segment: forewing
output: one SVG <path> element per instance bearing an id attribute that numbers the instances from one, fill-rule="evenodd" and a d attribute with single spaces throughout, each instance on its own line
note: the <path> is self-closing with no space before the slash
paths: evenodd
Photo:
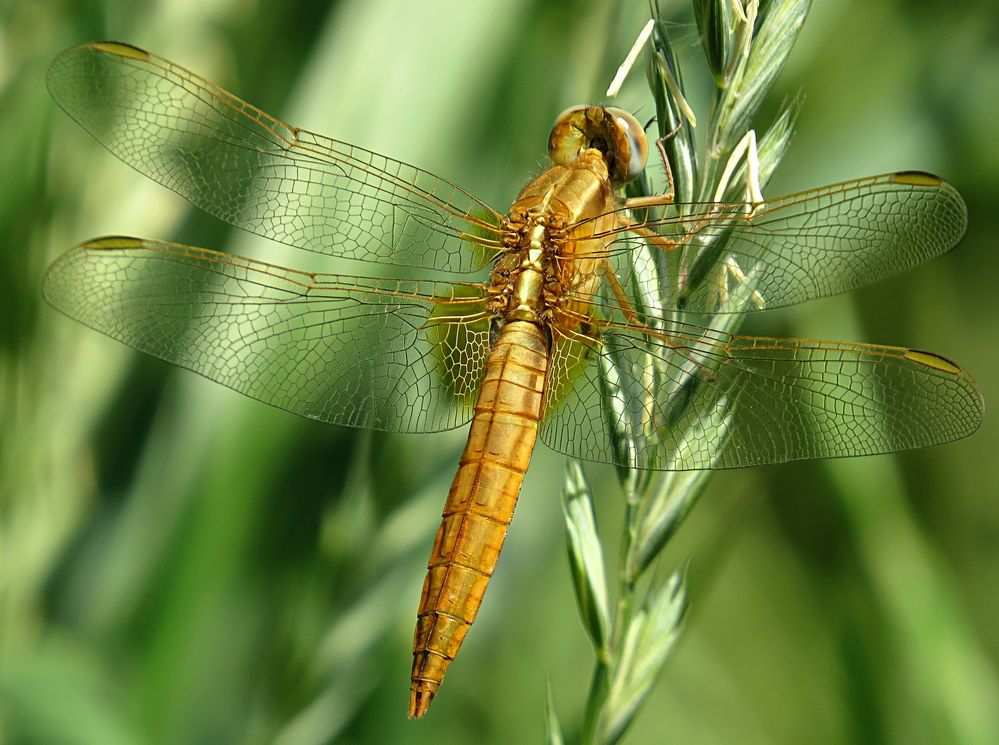
<path id="1" fill-rule="evenodd" d="M 253 398 L 306 417 L 342 425 L 406 432 L 433 432 L 458 426 L 470 420 L 488 349 L 489 322 L 479 285 L 310 274 L 204 249 L 126 237 L 96 239 L 71 250 L 54 262 L 42 286 L 47 299 L 65 314 L 135 348 L 198 373 Z"/>
<path id="2" fill-rule="evenodd" d="M 61 54 L 48 69 L 47 84 L 54 99 L 76 121 L 121 160 L 184 197 L 203 210 L 235 226 L 281 242 L 329 255 L 458 272 L 478 270 L 492 258 L 500 215 L 458 187 L 430 173 L 361 148 L 287 125 L 213 84 L 164 59 L 123 43 L 103 42 L 76 46 Z"/>
<path id="3" fill-rule="evenodd" d="M 541 440 L 553 449 L 578 458 L 660 470 L 730 468 L 802 459 L 877 454 L 936 444 L 966 436 L 977 428 L 984 412 L 981 393 L 969 376 L 949 361 L 932 354 L 903 348 L 835 342 L 736 336 L 676 323 L 652 334 L 620 326 L 602 331 L 600 343 L 557 333 L 554 338 Z"/>
<path id="4" fill-rule="evenodd" d="M 648 240 L 627 232 L 606 247 L 612 264 L 625 284 L 636 283 L 640 293 L 662 297 L 665 308 L 708 313 L 780 307 L 852 290 L 905 271 L 950 250 L 962 238 L 967 222 L 966 206 L 955 188 L 938 177 L 920 172 L 900 172 L 850 181 L 753 204 L 683 205 L 684 215 L 649 221 L 643 226 L 654 235 L 652 252 Z M 725 301 L 739 284 L 750 281 L 755 291 L 752 303 L 733 310 Z"/>

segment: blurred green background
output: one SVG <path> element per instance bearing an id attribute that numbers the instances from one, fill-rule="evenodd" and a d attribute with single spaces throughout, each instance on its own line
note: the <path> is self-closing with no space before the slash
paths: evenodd
<path id="1" fill-rule="evenodd" d="M 175 60 L 285 119 L 429 168 L 501 207 L 541 165 L 551 119 L 569 104 L 598 100 L 647 15 L 646 2 L 404 0 L 284 3 L 266 0 L 188 0 L 168 2 L 10 0 L 0 3 L 0 613 L 0 742 L 117 745 L 152 743 L 517 743 L 542 741 L 546 679 L 568 732 L 577 728 L 593 658 L 571 592 L 558 501 L 563 459 L 539 447 L 489 599 L 426 721 L 405 720 L 413 620 L 427 554 L 465 432 L 420 436 L 370 434 L 300 420 L 138 354 L 65 319 L 43 303 L 38 289 L 45 266 L 57 254 L 88 237 L 118 232 L 218 247 L 296 266 L 315 259 L 229 230 L 115 160 L 58 110 L 45 91 L 44 68 L 59 51 L 82 40 L 123 39 Z M 999 743 L 999 424 L 989 415 L 978 434 L 955 445 L 891 456 L 719 473 L 664 558 L 664 570 L 690 558 L 690 608 L 684 637 L 626 743 Z M 999 14 L 989 0 L 950 3 L 840 0 L 816 3 L 769 107 L 802 88 L 806 97 L 794 144 L 769 193 L 774 194 L 882 171 L 918 168 L 938 172 L 959 187 L 970 207 L 970 232 L 955 253 L 881 286 L 766 316 L 768 332 L 908 345 L 944 354 L 973 373 L 993 407 L 999 399 L 998 251 Z M 686 2 L 666 3 L 699 114 L 700 49 Z M 622 501 L 609 467 L 587 466 L 600 500 L 600 528 L 613 557 Z M 632 76 L 622 100 L 652 114 L 641 72 Z"/>

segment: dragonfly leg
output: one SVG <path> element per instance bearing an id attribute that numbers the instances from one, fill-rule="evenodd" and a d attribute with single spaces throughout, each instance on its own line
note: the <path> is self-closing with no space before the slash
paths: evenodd
<path id="1" fill-rule="evenodd" d="M 639 318 L 636 310 L 632 305 L 625 292 L 615 271 L 608 260 L 604 259 L 601 263 L 604 275 L 614 295 L 620 309 L 628 322 L 637 326 L 644 327 L 645 325 Z"/>
<path id="2" fill-rule="evenodd" d="M 666 190 L 664 196 L 668 195 L 670 204 L 675 201 L 675 183 L 670 161 L 665 149 L 665 143 L 677 135 L 684 123 L 680 122 L 670 132 L 656 139 L 655 143 L 663 163 L 667 182 Z"/>
<path id="3" fill-rule="evenodd" d="M 629 231 L 634 233 L 652 245 L 665 250 L 673 250 L 683 245 L 685 240 L 676 241 L 671 240 L 638 223 L 629 223 L 626 218 L 622 218 L 622 223 Z M 721 264 L 719 269 L 722 275 L 719 285 L 720 289 L 720 299 L 723 303 L 728 301 L 729 285 L 729 278 L 740 283 L 747 281 L 747 277 L 735 257 L 729 256 Z M 765 299 L 759 291 L 753 291 L 751 298 L 753 304 L 759 311 L 766 307 Z M 621 303 L 623 292 L 615 275 L 611 282 L 612 288 L 616 286 L 615 295 Z M 605 272 L 614 273 L 608 264 Z M 698 231 L 693 231 L 687 235 L 696 235 Z"/>
<path id="4" fill-rule="evenodd" d="M 692 357 L 686 344 L 681 344 L 667 334 L 652 328 L 642 321 L 637 311 L 631 303 L 626 294 L 615 271 L 606 258 L 602 263 L 604 275 L 615 297 L 619 308 L 632 329 L 640 331 L 660 341 L 671 349 L 679 354 L 702 371 L 706 372 L 701 364 Z M 706 376 L 711 379 L 709 372 Z"/>
<path id="5" fill-rule="evenodd" d="M 623 219 L 622 225 L 652 245 L 665 250 L 673 250 L 682 244 L 682 242 L 673 241 L 638 223 L 633 223 Z"/>
<path id="6" fill-rule="evenodd" d="M 746 282 L 748 278 L 734 256 L 728 256 L 719 266 L 718 270 L 721 274 L 719 285 L 719 298 L 722 303 L 726 303 L 729 297 L 730 279 L 738 283 Z M 671 240 L 638 223 L 629 222 L 628 218 L 622 216 L 621 224 L 651 245 L 666 250 L 673 250 L 683 245 L 686 239 L 680 240 Z M 624 313 L 628 317 L 625 304 L 627 300 L 617 277 L 609 263 L 605 260 L 604 272 Z M 754 290 L 751 295 L 751 300 L 756 309 L 763 310 L 766 306 L 765 297 L 758 291 Z M 690 231 L 689 236 L 696 235 L 698 231 Z"/>
<path id="7" fill-rule="evenodd" d="M 665 192 L 660 195 L 641 197 L 635 197 L 624 200 L 624 205 L 629 208 L 637 208 L 663 206 L 668 206 L 674 204 L 676 195 L 674 178 L 671 165 L 664 144 L 678 133 L 684 124 L 680 123 L 671 131 L 656 139 L 655 143 L 663 163 L 667 182 Z"/>

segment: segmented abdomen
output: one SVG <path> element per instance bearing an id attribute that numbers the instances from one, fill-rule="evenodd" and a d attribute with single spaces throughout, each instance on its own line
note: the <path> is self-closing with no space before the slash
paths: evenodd
<path id="1" fill-rule="evenodd" d="M 506 324 L 490 354 L 467 443 L 448 496 L 442 519 L 428 565 L 416 624 L 409 717 L 421 717 L 426 711 L 477 612 L 504 541 L 536 439 L 547 366 L 548 346 L 544 332 L 532 322 L 514 321 Z"/>

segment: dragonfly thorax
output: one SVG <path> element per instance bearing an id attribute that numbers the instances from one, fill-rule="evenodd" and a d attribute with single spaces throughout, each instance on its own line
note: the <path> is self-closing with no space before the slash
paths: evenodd
<path id="1" fill-rule="evenodd" d="M 499 317 L 545 325 L 564 315 L 567 307 L 580 312 L 580 295 L 590 295 L 596 280 L 603 246 L 610 238 L 593 239 L 595 235 L 608 235 L 618 224 L 619 206 L 605 153 L 587 146 L 567 165 L 556 164 L 535 178 L 522 189 L 503 225 L 503 250 L 495 262 L 490 283 L 493 313 Z M 566 295 L 567 291 L 576 291 L 574 296 Z"/>
<path id="2" fill-rule="evenodd" d="M 496 298 L 494 311 L 508 321 L 517 320 L 535 323 L 543 322 L 546 317 L 546 287 L 552 280 L 557 245 L 562 237 L 562 220 L 548 213 L 548 200 L 543 200 L 543 204 L 538 208 L 527 211 L 513 211 L 507 222 L 505 243 L 507 247 L 506 253 L 497 261 L 492 274 L 492 289 Z"/>

